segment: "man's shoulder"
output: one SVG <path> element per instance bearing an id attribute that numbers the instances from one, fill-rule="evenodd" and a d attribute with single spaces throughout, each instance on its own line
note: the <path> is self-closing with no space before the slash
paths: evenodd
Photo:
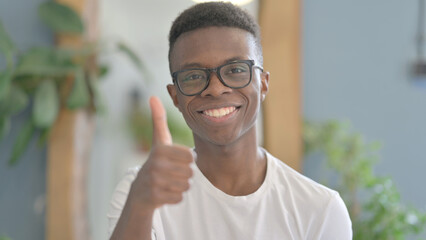
<path id="1" fill-rule="evenodd" d="M 269 153 L 267 153 L 268 163 L 272 172 L 271 177 L 272 184 L 277 190 L 282 191 L 291 196 L 301 200 L 301 201 L 308 200 L 316 199 L 317 202 L 321 202 L 322 199 L 323 204 L 325 204 L 336 197 L 340 198 L 339 194 L 335 191 L 303 175 L 292 168 L 280 160 Z"/>
<path id="2" fill-rule="evenodd" d="M 312 225 L 304 225 L 303 230 L 307 235 L 306 239 L 315 239 L 320 236 L 325 237 L 320 239 L 332 239 L 324 236 L 342 236 L 334 239 L 351 239 L 351 222 L 345 205 L 338 192 L 318 183 L 311 179 L 303 175 L 291 168 L 283 162 L 268 153 L 268 161 L 271 171 L 272 189 L 275 189 L 270 193 L 275 194 L 279 197 L 282 208 L 289 212 L 295 222 L 302 223 L 316 223 Z"/>

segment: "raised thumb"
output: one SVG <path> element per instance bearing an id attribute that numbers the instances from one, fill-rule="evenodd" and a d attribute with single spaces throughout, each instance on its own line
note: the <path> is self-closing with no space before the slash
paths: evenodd
<path id="1" fill-rule="evenodd" d="M 152 115 L 153 129 L 153 144 L 154 146 L 159 144 L 168 145 L 172 144 L 172 139 L 167 123 L 167 117 L 166 112 L 161 101 L 158 97 L 154 96 L 152 96 L 149 101 Z"/>

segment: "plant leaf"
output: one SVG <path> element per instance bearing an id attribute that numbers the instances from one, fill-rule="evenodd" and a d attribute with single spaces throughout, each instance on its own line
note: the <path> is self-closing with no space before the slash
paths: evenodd
<path id="1" fill-rule="evenodd" d="M 7 97 L 0 101 L 0 116 L 9 116 L 17 113 L 23 110 L 27 105 L 29 100 L 27 95 L 21 88 L 12 85 L 12 86 Z"/>
<path id="2" fill-rule="evenodd" d="M 50 79 L 45 79 L 37 88 L 34 96 L 33 117 L 33 122 L 35 127 L 43 128 L 47 128 L 51 126 L 55 121 L 59 111 L 59 98 L 58 94 L 57 89 L 54 82 Z"/>
<path id="3" fill-rule="evenodd" d="M 82 34 L 84 31 L 84 26 L 83 22 L 77 13 L 71 8 L 65 5 L 52 1 L 47 1 L 49 2 L 42 3 L 39 8 L 38 13 L 40 17 L 50 28 L 57 33 L 65 33 Z"/>
<path id="4" fill-rule="evenodd" d="M 0 53 L 2 53 L 4 54 L 9 67 L 10 68 L 13 62 L 13 56 L 15 51 L 15 47 L 10 37 L 7 33 L 1 21 L 0 22 Z"/>
<path id="5" fill-rule="evenodd" d="M 2 139 L 9 133 L 10 129 L 10 121 L 9 117 L 4 117 L 0 118 L 0 140 Z"/>
<path id="6" fill-rule="evenodd" d="M 51 128 L 44 128 L 46 129 L 41 129 L 41 130 L 37 143 L 38 147 L 43 147 L 45 145 L 48 138 L 50 134 Z"/>
<path id="7" fill-rule="evenodd" d="M 60 60 L 71 60 L 75 58 L 76 57 L 87 57 L 91 55 L 96 54 L 98 50 L 98 46 L 94 43 L 88 43 L 78 48 L 60 47 L 55 48 L 54 50 L 56 57 Z"/>
<path id="8" fill-rule="evenodd" d="M 85 107 L 89 104 L 90 97 L 88 87 L 85 79 L 84 72 L 82 68 L 78 68 L 75 72 L 74 79 L 73 88 L 67 100 L 67 106 L 71 109 L 75 109 Z"/>
<path id="9" fill-rule="evenodd" d="M 8 68 L 4 72 L 0 72 L 0 100 L 5 98 L 8 94 L 10 90 L 11 81 L 12 77 L 12 70 Z"/>
<path id="10" fill-rule="evenodd" d="M 98 70 L 99 70 L 99 79 L 101 79 L 107 75 L 109 71 L 109 67 L 106 65 L 101 65 Z"/>
<path id="11" fill-rule="evenodd" d="M 36 47 L 31 49 L 22 56 L 18 64 L 16 71 L 16 75 L 20 76 L 25 75 L 29 75 L 45 77 L 53 77 L 64 76 L 71 73 L 76 69 L 70 58 L 65 58 L 62 56 L 57 56 L 59 55 L 55 49 L 44 47 Z"/>
<path id="12" fill-rule="evenodd" d="M 28 119 L 27 121 L 21 129 L 15 141 L 15 143 L 13 147 L 11 156 L 9 161 L 9 165 L 11 166 L 16 165 L 18 161 L 26 149 L 33 134 L 35 129 L 31 120 L 32 119 Z"/>
<path id="13" fill-rule="evenodd" d="M 140 69 L 144 68 L 143 67 L 143 65 L 142 61 L 131 48 L 124 43 L 123 42 L 119 42 L 118 44 L 118 48 L 121 52 L 125 53 L 136 66 L 137 67 Z"/>
<path id="14" fill-rule="evenodd" d="M 97 78 L 93 75 L 91 75 L 91 77 L 89 79 L 89 86 L 91 90 L 93 102 L 93 107 L 94 105 L 95 111 L 99 114 L 105 114 L 106 112 L 106 108 L 104 104 L 103 103 L 102 95 L 100 90 L 99 87 L 99 79 Z"/>
<path id="15" fill-rule="evenodd" d="M 148 69 L 145 65 L 141 58 L 139 58 L 135 52 L 128 46 L 122 42 L 119 42 L 118 45 L 118 50 L 119 50 L 125 54 L 127 55 L 127 56 L 133 63 L 144 76 L 145 74 L 145 78 L 147 79 L 151 79 Z"/>

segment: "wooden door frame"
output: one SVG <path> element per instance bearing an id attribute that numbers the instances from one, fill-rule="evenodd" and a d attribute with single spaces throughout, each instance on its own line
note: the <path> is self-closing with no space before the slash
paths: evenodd
<path id="1" fill-rule="evenodd" d="M 89 239 L 89 231 L 87 201 L 87 183 L 88 163 L 90 155 L 90 149 L 94 127 L 94 123 L 93 114 L 88 110 L 71 110 L 62 108 L 54 125 L 48 141 L 47 168 L 47 196 L 46 219 L 46 240 L 82 240 Z M 56 36 L 56 44 L 59 46 L 74 47 L 78 47 L 82 45 L 84 41 L 92 41 L 96 39 L 97 33 L 97 0 L 56 0 L 59 2 L 68 5 L 81 15 L 85 23 L 86 28 L 84 36 Z M 73 79 L 69 77 L 67 87 L 72 86 Z M 61 91 L 69 92 L 69 89 L 61 89 Z"/>
<path id="2" fill-rule="evenodd" d="M 301 76 L 300 72 L 301 68 L 300 64 L 301 58 L 301 0 L 260 0 L 260 23 L 262 35 L 262 41 L 264 57 L 264 70 L 270 72 L 269 92 L 263 105 L 264 143 L 265 147 L 274 155 L 296 170 L 301 171 L 302 147 L 301 125 L 302 126 L 300 80 Z"/>

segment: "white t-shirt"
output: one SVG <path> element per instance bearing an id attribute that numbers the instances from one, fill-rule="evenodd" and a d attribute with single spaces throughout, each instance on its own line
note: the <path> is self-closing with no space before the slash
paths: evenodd
<path id="1" fill-rule="evenodd" d="M 231 196 L 216 188 L 202 173 L 198 168 L 194 166 L 194 174 L 192 186 L 184 195 L 183 201 L 174 205 L 165 205 L 154 212 L 152 239 L 163 240 L 245 240 L 253 239 L 266 240 L 300 239 L 313 240 L 352 240 L 351 222 L 345 205 L 337 192 L 317 183 L 295 171 L 279 160 L 267 153 L 267 171 L 265 179 L 260 188 L 255 192 L 246 196 Z M 131 185 L 137 174 L 139 168 L 134 168 L 129 170 L 114 192 L 109 213 L 109 230 L 111 235 L 117 222 L 125 203 Z"/>

